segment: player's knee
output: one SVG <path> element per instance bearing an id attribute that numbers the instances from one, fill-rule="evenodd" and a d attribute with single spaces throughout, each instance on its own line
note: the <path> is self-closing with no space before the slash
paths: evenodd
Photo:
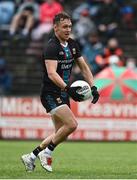
<path id="1" fill-rule="evenodd" d="M 70 132 L 72 132 L 76 130 L 78 125 L 78 123 L 74 121 L 73 123 L 69 124 L 69 128 Z"/>

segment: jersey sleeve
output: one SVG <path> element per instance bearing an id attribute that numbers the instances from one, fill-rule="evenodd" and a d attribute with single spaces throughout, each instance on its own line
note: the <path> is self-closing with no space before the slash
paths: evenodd
<path id="1" fill-rule="evenodd" d="M 57 55 L 58 57 L 58 49 L 57 45 L 53 43 L 49 43 L 45 49 L 43 53 L 43 59 L 46 60 L 58 60 Z"/>
<path id="2" fill-rule="evenodd" d="M 75 42 L 75 46 L 76 50 L 75 59 L 76 59 L 82 56 L 81 53 L 80 48 L 77 42 Z"/>

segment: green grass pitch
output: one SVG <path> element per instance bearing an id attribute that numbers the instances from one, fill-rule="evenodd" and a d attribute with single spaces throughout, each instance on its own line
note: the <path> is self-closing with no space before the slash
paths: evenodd
<path id="1" fill-rule="evenodd" d="M 72 143 L 74 142 L 66 142 L 58 146 L 55 151 L 53 155 L 54 160 L 53 165 L 53 172 L 51 173 L 46 172 L 40 165 L 39 160 L 36 161 L 36 170 L 32 173 L 27 173 L 25 170 L 20 158 L 21 155 L 29 152 L 39 144 L 39 141 L 9 141 L 0 141 L 0 179 L 8 178 L 15 179 L 75 179 L 132 179 L 137 179 L 137 144 L 129 142 L 122 143 L 118 142 L 78 142 Z"/>

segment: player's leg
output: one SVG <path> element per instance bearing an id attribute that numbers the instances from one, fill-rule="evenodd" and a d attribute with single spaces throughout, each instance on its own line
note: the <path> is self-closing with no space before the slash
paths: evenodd
<path id="1" fill-rule="evenodd" d="M 52 166 L 51 168 L 52 160 L 52 153 L 57 145 L 66 139 L 70 133 L 71 134 L 77 127 L 77 123 L 73 114 L 69 107 L 67 105 L 63 105 L 55 111 L 54 112 L 53 116 L 55 124 L 58 125 L 60 125 L 57 122 L 57 121 L 61 123 L 63 125 L 59 126 L 58 126 L 57 131 L 53 136 L 52 140 L 46 148 L 46 149 L 40 152 L 39 155 L 38 154 L 42 167 L 48 171 L 52 171 Z"/>
<path id="2" fill-rule="evenodd" d="M 53 120 L 54 118 L 54 123 L 56 131 L 56 133 L 48 137 L 43 141 L 41 145 L 34 149 L 32 153 L 25 155 L 22 156 L 22 159 L 25 165 L 26 169 L 26 170 L 30 171 L 34 170 L 34 162 L 39 153 L 39 157 L 41 161 L 41 154 L 43 153 L 40 153 L 47 145 L 48 143 L 48 147 L 44 150 L 46 153 L 45 164 L 47 163 L 48 166 L 44 167 L 46 170 L 51 171 L 52 171 L 50 158 L 51 160 L 51 155 L 53 151 L 57 144 L 58 144 L 67 138 L 68 135 L 76 129 L 77 125 L 77 123 L 73 114 L 69 108 L 66 104 L 62 104 L 63 102 L 68 104 L 69 106 L 69 99 L 66 98 L 66 101 L 65 101 L 58 96 L 53 95 L 49 94 L 44 94 L 41 96 L 41 100 L 44 107 L 45 107 L 48 113 L 49 111 L 52 115 Z M 49 161 L 46 160 L 49 159 Z"/>
<path id="3" fill-rule="evenodd" d="M 53 139 L 54 142 L 50 142 L 52 143 L 48 145 L 54 146 L 52 145 L 55 144 L 55 146 L 59 143 L 63 141 L 67 136 L 77 128 L 77 123 L 75 118 L 72 112 L 69 107 L 70 103 L 69 102 L 69 98 L 67 94 L 61 94 L 61 96 L 57 94 L 48 94 L 42 93 L 41 96 L 41 101 L 43 105 L 47 111 L 48 112 L 52 115 L 52 120 L 53 118 L 55 123 L 56 121 L 56 127 L 58 124 L 60 128 L 58 130 L 55 135 Z M 59 120 L 61 124 L 62 122 L 62 127 L 59 123 Z M 46 148 L 46 145 L 45 146 Z"/>
<path id="4" fill-rule="evenodd" d="M 55 134 L 62 125 L 63 127 L 63 124 L 60 120 L 59 118 L 55 118 L 57 119 L 55 120 L 53 115 L 51 115 L 52 120 L 55 128 L 55 133 L 52 134 L 42 141 L 40 145 L 41 149 L 45 149 L 51 141 L 53 138 Z"/>
<path id="5" fill-rule="evenodd" d="M 55 134 L 58 130 L 59 129 L 63 126 L 63 124 L 60 120 L 60 118 L 58 118 L 54 119 L 54 116 L 52 116 L 52 120 L 54 124 L 55 129 L 55 133 L 53 133 L 50 137 L 49 139 L 49 137 L 42 141 L 41 145 L 40 143 L 40 148 L 41 146 L 44 150 L 39 153 L 38 156 L 42 167 L 47 170 L 47 171 L 52 172 L 52 168 L 51 166 L 52 162 L 52 158 L 51 155 L 52 151 L 48 149 L 45 148 L 50 145 L 51 147 L 51 144 L 52 140 L 55 135 Z"/>
<path id="6" fill-rule="evenodd" d="M 52 146 L 57 145 L 61 142 L 65 140 L 69 134 L 71 134 L 77 127 L 77 122 L 72 112 L 69 107 L 65 104 L 64 105 L 60 107 L 54 111 L 54 114 L 52 114 L 52 118 L 55 126 L 56 132 L 56 133 L 51 136 L 52 144 Z M 41 148 L 43 149 L 48 146 L 49 144 L 50 146 L 49 141 L 48 142 L 46 138 L 40 145 Z M 52 150 L 54 148 L 53 146 Z"/>
<path id="7" fill-rule="evenodd" d="M 43 140 L 41 144 L 30 153 L 28 154 L 23 155 L 21 158 L 23 163 L 24 163 L 25 167 L 28 172 L 32 172 L 34 170 L 35 166 L 35 159 L 36 159 L 38 154 L 44 149 L 46 148 L 49 143 L 50 143 L 53 138 L 55 134 L 56 133 L 54 133 L 50 135 L 45 139 Z M 56 118 L 56 122 L 53 117 L 52 115 L 52 119 L 55 127 L 55 132 L 63 125 L 61 121 L 59 121 L 61 120 Z M 42 153 L 40 157 L 39 157 L 41 161 L 41 163 L 43 162 L 42 159 L 43 155 L 42 157 Z M 46 168 L 50 169 L 48 170 L 51 171 L 51 167 L 48 168 L 48 167 Z M 48 162 L 50 162 L 50 158 L 48 158 Z M 45 159 L 45 156 L 44 157 Z"/>
<path id="8" fill-rule="evenodd" d="M 52 141 L 55 145 L 57 145 L 61 142 L 65 140 L 68 136 L 70 134 L 74 131 L 76 130 L 77 126 L 78 125 L 74 115 L 70 109 L 65 103 L 64 106 L 60 107 L 62 108 L 57 109 L 57 110 L 53 116 L 54 116 L 54 118 L 55 122 L 57 118 L 59 120 L 61 121 L 63 125 L 58 129 L 53 138 Z"/>

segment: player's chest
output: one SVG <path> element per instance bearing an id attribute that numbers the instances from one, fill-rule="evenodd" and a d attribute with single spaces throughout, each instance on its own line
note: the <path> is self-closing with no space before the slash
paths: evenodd
<path id="1" fill-rule="evenodd" d="M 71 49 L 68 47 L 63 47 L 65 48 L 60 48 L 58 56 L 58 67 L 59 65 L 60 69 L 64 70 L 65 68 L 66 70 L 71 69 L 75 58 L 75 54 L 72 49 Z"/>
<path id="2" fill-rule="evenodd" d="M 76 51 L 76 49 L 77 48 L 68 46 L 64 47 L 60 46 L 60 48 L 58 50 L 58 57 L 59 63 L 63 63 L 63 60 L 68 60 L 69 63 L 72 59 L 75 59 Z"/>

